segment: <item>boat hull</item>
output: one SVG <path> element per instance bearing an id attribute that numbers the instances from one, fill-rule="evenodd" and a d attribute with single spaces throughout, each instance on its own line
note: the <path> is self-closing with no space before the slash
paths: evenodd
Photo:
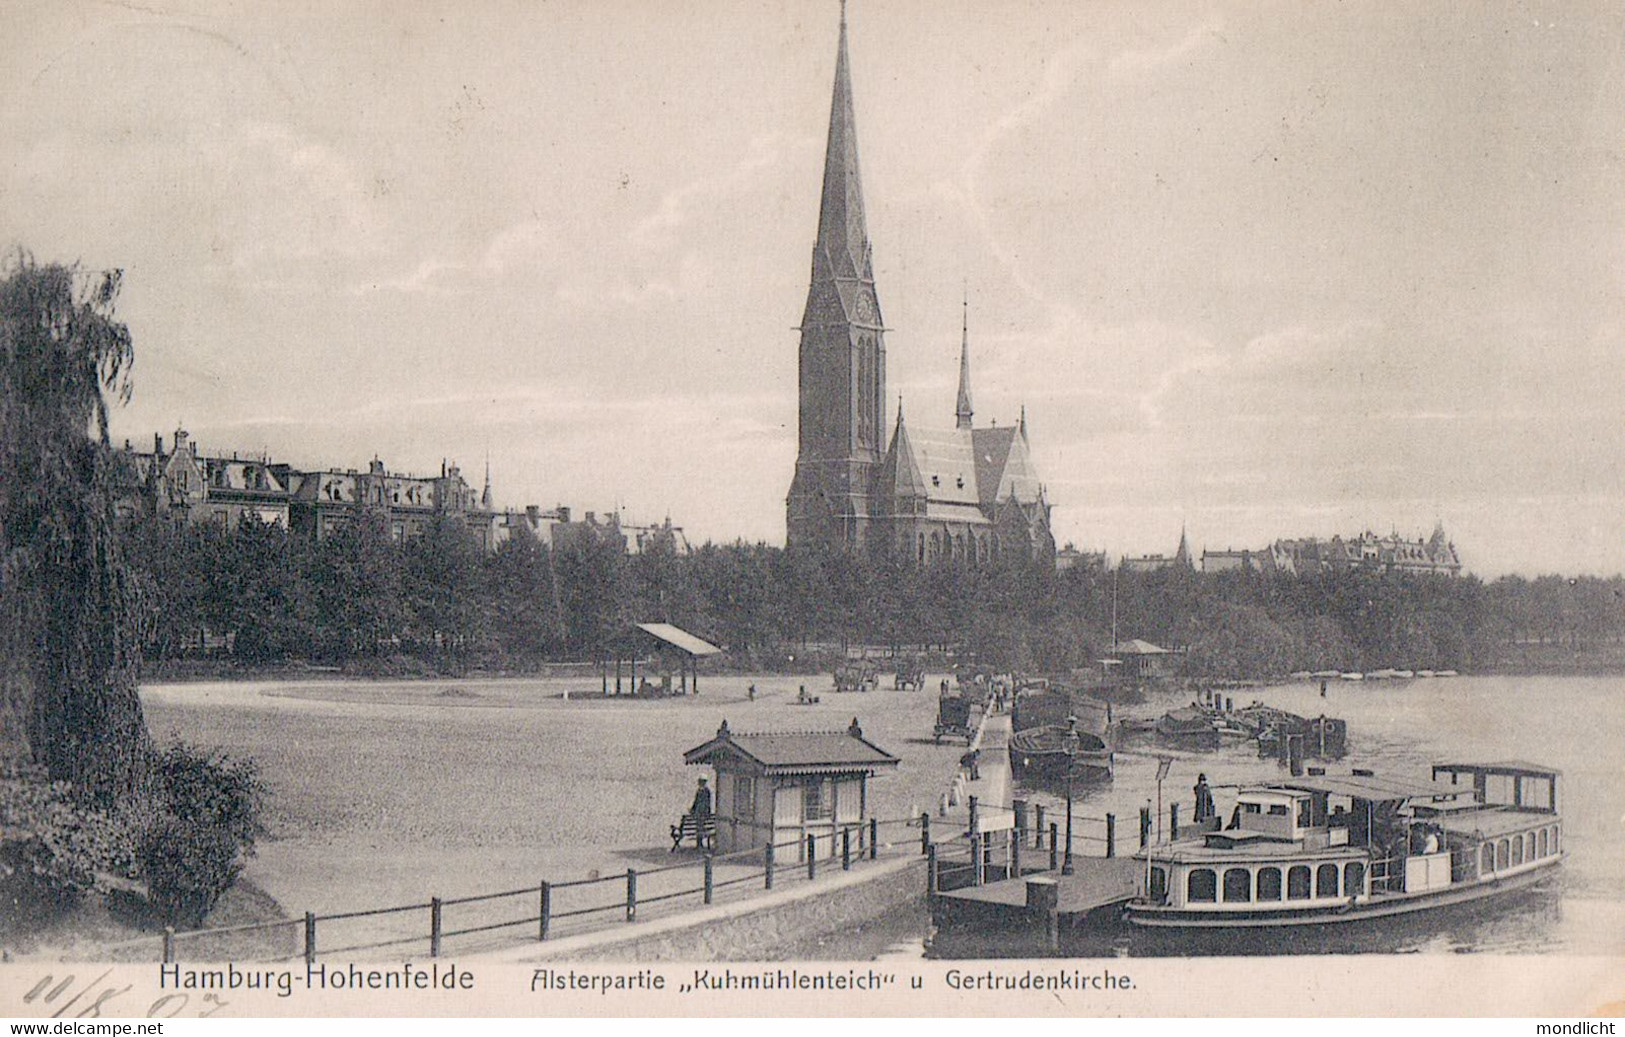
<path id="1" fill-rule="evenodd" d="M 1560 854 L 1538 868 L 1501 878 L 1415 894 L 1395 894 L 1375 897 L 1361 903 L 1261 911 L 1220 911 L 1167 908 L 1130 903 L 1125 909 L 1126 920 L 1132 925 L 1149 928 L 1201 930 L 1259 929 L 1353 923 L 1415 914 L 1433 909 L 1482 901 L 1527 888 L 1552 876 L 1565 855 Z"/>

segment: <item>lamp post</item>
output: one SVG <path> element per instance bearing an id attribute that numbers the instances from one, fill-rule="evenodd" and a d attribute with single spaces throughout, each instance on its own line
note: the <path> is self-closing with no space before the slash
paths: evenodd
<path id="1" fill-rule="evenodd" d="M 1067 806 L 1065 847 L 1061 875 L 1066 876 L 1074 875 L 1073 854 L 1073 765 L 1078 742 L 1076 731 L 1077 718 L 1074 714 L 1067 717 L 1068 729 L 1064 744 L 1067 770 L 1066 781 L 1066 800 Z"/>

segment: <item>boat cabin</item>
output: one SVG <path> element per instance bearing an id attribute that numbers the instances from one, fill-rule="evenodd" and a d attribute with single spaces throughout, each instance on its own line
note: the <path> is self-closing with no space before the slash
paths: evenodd
<path id="1" fill-rule="evenodd" d="M 797 859 L 804 859 L 807 837 L 812 835 L 818 858 L 839 856 L 841 829 L 860 827 L 868 818 L 868 779 L 898 766 L 898 758 L 866 739 L 856 717 L 845 731 L 746 733 L 732 731 L 724 720 L 714 738 L 684 754 L 686 764 L 711 766 L 715 772 L 716 803 L 714 809 L 717 851 L 727 853 L 773 844 L 783 847 L 795 844 Z"/>

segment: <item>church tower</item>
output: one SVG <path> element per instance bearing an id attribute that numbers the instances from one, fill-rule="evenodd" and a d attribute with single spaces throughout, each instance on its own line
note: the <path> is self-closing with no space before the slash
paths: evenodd
<path id="1" fill-rule="evenodd" d="M 876 294 L 862 196 L 843 1 L 817 236 L 813 251 L 809 292 L 799 331 L 799 453 L 788 502 L 789 545 L 857 548 L 868 534 L 873 476 L 884 454 L 886 369 L 883 323 Z"/>

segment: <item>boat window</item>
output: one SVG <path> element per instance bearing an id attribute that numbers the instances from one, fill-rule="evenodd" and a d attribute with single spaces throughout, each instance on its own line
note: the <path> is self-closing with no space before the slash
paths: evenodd
<path id="1" fill-rule="evenodd" d="M 1524 861 L 1524 841 L 1521 835 L 1512 840 L 1512 844 L 1511 849 L 1512 853 L 1511 862 L 1513 866 L 1521 865 Z"/>
<path id="2" fill-rule="evenodd" d="M 1288 812 L 1287 806 L 1280 804 L 1271 804 L 1268 809 L 1268 814 L 1276 816 L 1286 816 Z"/>
<path id="3" fill-rule="evenodd" d="M 1547 829 L 1541 829 L 1539 833 L 1539 856 L 1544 857 L 1549 855 L 1549 838 Z"/>
<path id="4" fill-rule="evenodd" d="M 1261 813 L 1261 805 L 1256 803 L 1244 802 L 1239 805 L 1243 813 L 1254 814 Z"/>
<path id="5" fill-rule="evenodd" d="M 1223 901 L 1228 902 L 1248 902 L 1251 898 L 1252 875 L 1248 868 L 1230 868 L 1225 871 L 1223 882 Z"/>
<path id="6" fill-rule="evenodd" d="M 1282 877 L 1281 870 L 1277 867 L 1266 867 L 1260 869 L 1257 874 L 1257 900 L 1262 901 L 1279 901 L 1282 897 Z"/>
<path id="7" fill-rule="evenodd" d="M 1156 903 L 1167 903 L 1167 887 L 1168 879 L 1167 870 L 1160 865 L 1151 867 L 1149 894 L 1151 900 Z"/>
<path id="8" fill-rule="evenodd" d="M 1187 900 L 1191 902 L 1216 902 L 1216 876 L 1214 870 L 1202 868 L 1193 870 L 1189 873 L 1187 883 Z"/>
<path id="9" fill-rule="evenodd" d="M 1496 860 L 1496 866 L 1497 870 L 1502 870 L 1510 866 L 1510 847 L 1507 839 L 1501 839 L 1497 845 Z"/>
<path id="10" fill-rule="evenodd" d="M 1536 858 L 1536 837 L 1534 832 L 1530 832 L 1525 835 L 1526 847 L 1526 859 L 1533 860 Z"/>
<path id="11" fill-rule="evenodd" d="M 1494 844 L 1486 842 L 1482 847 L 1480 871 L 1482 875 L 1488 873 L 1495 871 L 1495 859 Z"/>
<path id="12" fill-rule="evenodd" d="M 1311 895 L 1310 868 L 1306 865 L 1299 865 L 1290 867 L 1287 877 L 1287 898 L 1292 900 L 1309 899 Z"/>
<path id="13" fill-rule="evenodd" d="M 1316 897 L 1338 897 L 1339 875 L 1338 866 L 1334 863 L 1324 863 L 1319 866 L 1316 873 Z"/>
<path id="14" fill-rule="evenodd" d="M 1313 824 L 1312 818 L 1313 816 L 1311 801 L 1307 799 L 1298 801 L 1298 809 L 1296 821 L 1297 827 L 1307 827 Z"/>
<path id="15" fill-rule="evenodd" d="M 1552 826 L 1550 830 L 1551 834 L 1551 851 L 1554 855 L 1560 852 L 1560 828 L 1557 826 Z"/>
<path id="16" fill-rule="evenodd" d="M 1345 895 L 1354 896 L 1363 894 L 1365 885 L 1365 868 L 1362 862 L 1349 862 L 1344 869 L 1344 889 Z"/>

